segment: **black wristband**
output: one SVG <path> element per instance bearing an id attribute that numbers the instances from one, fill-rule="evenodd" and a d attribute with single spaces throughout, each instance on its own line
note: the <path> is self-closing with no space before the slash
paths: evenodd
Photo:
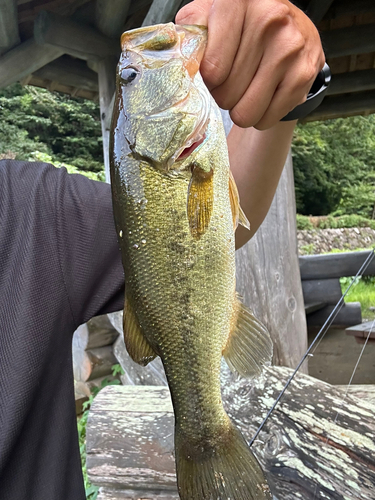
<path id="1" fill-rule="evenodd" d="M 331 79 L 331 72 L 329 67 L 327 63 L 325 63 L 324 67 L 319 73 L 316 78 L 310 91 L 305 102 L 301 104 L 296 107 L 283 118 L 282 117 L 281 121 L 288 121 L 300 119 L 305 117 L 321 104 L 326 92 Z"/>

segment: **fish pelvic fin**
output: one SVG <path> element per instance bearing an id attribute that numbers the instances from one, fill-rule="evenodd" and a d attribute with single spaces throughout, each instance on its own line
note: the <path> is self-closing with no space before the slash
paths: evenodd
<path id="1" fill-rule="evenodd" d="M 236 230 L 239 223 L 250 231 L 250 223 L 247 218 L 240 205 L 238 190 L 232 173 L 230 170 L 229 175 L 229 195 L 233 221 L 234 230 Z"/>
<path id="2" fill-rule="evenodd" d="M 177 427 L 175 436 L 177 480 L 179 495 L 182 500 L 271 500 L 272 496 L 264 474 L 256 458 L 251 451 L 239 430 L 229 421 L 229 427 L 220 432 L 220 443 L 209 446 L 204 451 L 204 446 L 197 448 L 197 454 L 189 445 L 179 433 Z"/>
<path id="3" fill-rule="evenodd" d="M 123 326 L 124 337 L 126 348 L 131 358 L 137 363 L 143 366 L 145 366 L 157 356 L 157 355 L 145 337 L 136 315 L 126 294 L 125 295 L 125 300 Z"/>
<path id="4" fill-rule="evenodd" d="M 271 364 L 273 349 L 273 344 L 267 328 L 254 316 L 251 310 L 242 303 L 238 294 L 236 294 L 233 311 L 232 322 L 232 329 L 225 347 L 223 351 L 223 355 L 230 369 L 244 377 L 257 377 L 262 373 L 264 366 Z"/>
<path id="5" fill-rule="evenodd" d="M 188 189 L 187 208 L 187 212 L 189 223 L 190 231 L 194 239 L 199 239 L 206 231 L 209 225 L 213 209 L 213 198 L 214 194 L 213 189 L 213 171 L 206 172 L 198 166 L 193 166 L 192 175 Z"/>

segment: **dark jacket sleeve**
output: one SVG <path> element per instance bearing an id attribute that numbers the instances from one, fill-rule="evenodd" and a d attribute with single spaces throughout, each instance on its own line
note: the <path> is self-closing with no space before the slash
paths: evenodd
<path id="1" fill-rule="evenodd" d="M 55 199 L 57 242 L 59 258 L 73 317 L 77 325 L 85 322 L 93 316 L 122 309 L 124 300 L 124 275 L 121 259 L 121 255 L 116 235 L 113 214 L 110 184 L 93 181 L 81 175 L 70 174 L 62 167 L 54 172 L 57 176 Z"/>

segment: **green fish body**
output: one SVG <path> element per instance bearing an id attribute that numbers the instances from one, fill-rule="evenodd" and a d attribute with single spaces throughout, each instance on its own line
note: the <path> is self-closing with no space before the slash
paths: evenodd
<path id="1" fill-rule="evenodd" d="M 252 376 L 259 374 L 272 355 L 272 343 L 265 329 L 240 302 L 235 291 L 235 248 L 234 233 L 238 220 L 247 222 L 239 207 L 237 190 L 231 177 L 225 135 L 219 110 L 202 81 L 198 71 L 206 40 L 206 30 L 195 26 L 176 26 L 170 23 L 129 31 L 122 36 L 122 55 L 118 66 L 117 89 L 111 141 L 111 175 L 115 222 L 121 248 L 125 275 L 124 337 L 128 352 L 136 362 L 145 365 L 158 355 L 162 360 L 170 389 L 175 413 L 175 440 L 178 489 L 182 500 L 257 500 L 271 498 L 264 476 L 257 461 L 223 409 L 220 388 L 220 367 L 223 354 L 232 369 L 243 375 Z"/>

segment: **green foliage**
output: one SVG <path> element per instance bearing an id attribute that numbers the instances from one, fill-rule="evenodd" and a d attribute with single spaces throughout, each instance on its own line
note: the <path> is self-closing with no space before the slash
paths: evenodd
<path id="1" fill-rule="evenodd" d="M 296 190 L 297 211 L 302 214 L 326 215 L 333 212 L 337 215 L 348 214 L 355 214 L 370 218 L 374 207 L 375 199 L 375 114 L 367 117 L 359 116 L 298 125 L 295 131 L 292 147 Z"/>
<path id="2" fill-rule="evenodd" d="M 375 229 L 375 220 L 370 219 L 357 215 L 344 215 L 340 217 L 334 217 L 330 215 L 326 217 L 310 217 L 297 214 L 297 229 L 300 230 L 325 229 L 347 228 L 366 227 L 373 229 Z"/>
<path id="3" fill-rule="evenodd" d="M 51 155 L 54 161 L 65 162 L 85 171 L 102 172 L 103 166 L 102 145 L 100 116 L 98 104 L 93 102 L 29 86 L 21 87 L 18 83 L 0 91 L 0 119 L 2 124 L 0 132 L 0 155 L 9 155 L 21 160 L 27 160 L 31 153 L 37 151 Z"/>
<path id="4" fill-rule="evenodd" d="M 87 500 L 96 500 L 98 493 L 98 487 L 91 484 L 87 476 L 86 461 L 86 429 L 89 410 L 94 399 L 101 389 L 110 385 L 119 385 L 122 383 L 117 379 L 112 380 L 105 378 L 102 382 L 99 388 L 95 387 L 92 389 L 92 393 L 87 401 L 83 405 L 83 409 L 84 411 L 77 423 L 78 430 L 81 461 L 83 475 L 86 495 Z M 122 374 L 124 373 L 122 367 L 118 364 L 112 365 L 112 375 Z"/>
<path id="5" fill-rule="evenodd" d="M 375 308 L 375 277 L 357 277 L 345 298 L 345 302 L 360 302 L 361 304 L 362 314 L 363 318 L 369 321 L 375 319 L 375 311 L 369 308 Z M 340 279 L 341 288 L 343 293 L 344 293 L 354 278 L 345 277 Z"/>

